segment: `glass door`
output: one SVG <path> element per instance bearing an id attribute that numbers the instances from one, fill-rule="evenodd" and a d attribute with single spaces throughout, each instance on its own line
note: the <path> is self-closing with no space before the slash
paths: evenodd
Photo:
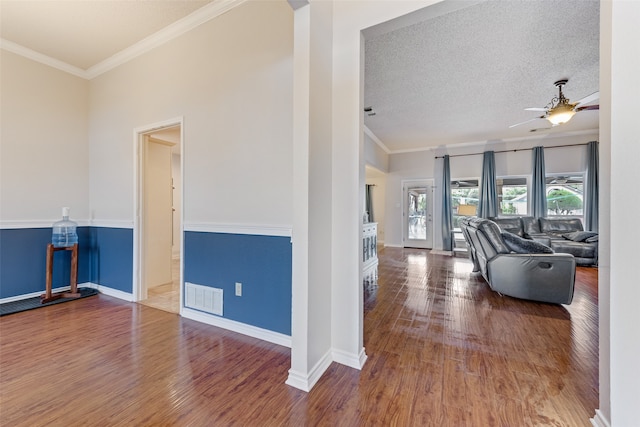
<path id="1" fill-rule="evenodd" d="M 403 221 L 404 235 L 403 247 L 432 248 L 432 234 L 433 229 L 432 218 L 432 214 L 433 198 L 432 187 L 426 183 L 414 183 L 403 185 L 404 201 Z"/>

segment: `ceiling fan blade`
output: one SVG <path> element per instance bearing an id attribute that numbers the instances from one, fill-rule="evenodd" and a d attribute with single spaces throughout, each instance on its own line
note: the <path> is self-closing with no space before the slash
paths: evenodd
<path id="1" fill-rule="evenodd" d="M 598 99 L 599 99 L 599 91 L 597 92 L 595 92 L 579 100 L 576 104 L 578 106 L 592 102 Z"/>
<path id="2" fill-rule="evenodd" d="M 589 105 L 591 106 L 587 106 L 579 107 L 575 108 L 576 113 L 577 112 L 585 110 L 599 110 L 599 105 Z"/>
<path id="3" fill-rule="evenodd" d="M 524 124 L 537 120 L 546 118 L 544 116 L 540 116 L 518 123 L 514 124 L 509 126 L 509 128 L 511 128 Z"/>
<path id="4" fill-rule="evenodd" d="M 545 112 L 548 110 L 545 108 L 532 107 L 530 108 L 526 108 L 523 110 L 530 111 L 536 111 Z"/>

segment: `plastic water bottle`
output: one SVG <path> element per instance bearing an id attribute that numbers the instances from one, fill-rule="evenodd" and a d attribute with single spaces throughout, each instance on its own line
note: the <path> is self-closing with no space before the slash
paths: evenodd
<path id="1" fill-rule="evenodd" d="M 53 224 L 52 239 L 52 244 L 56 247 L 70 247 L 79 242 L 76 230 L 77 226 L 76 222 L 69 220 L 69 207 L 62 207 L 62 213 L 63 219 Z"/>

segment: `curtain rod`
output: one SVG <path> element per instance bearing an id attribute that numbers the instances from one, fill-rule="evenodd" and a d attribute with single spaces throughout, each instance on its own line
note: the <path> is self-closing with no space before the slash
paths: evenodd
<path id="1" fill-rule="evenodd" d="M 577 146 L 581 146 L 588 145 L 588 143 L 576 143 L 578 144 L 560 145 L 558 146 L 542 147 L 546 149 L 559 148 Z M 504 150 L 498 151 L 494 151 L 494 153 L 504 153 L 509 152 L 526 151 L 530 151 L 534 148 L 526 148 L 522 149 Z M 481 155 L 485 153 L 484 152 L 480 153 L 473 153 L 465 154 L 449 155 L 450 159 L 451 158 L 455 157 Z M 444 156 L 436 156 L 435 159 L 444 158 Z M 490 149 L 486 151 L 491 151 Z"/>

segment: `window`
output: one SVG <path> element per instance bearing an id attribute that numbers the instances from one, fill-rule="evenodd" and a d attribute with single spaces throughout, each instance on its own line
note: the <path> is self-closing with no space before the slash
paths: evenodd
<path id="1" fill-rule="evenodd" d="M 427 217 L 426 213 L 427 207 L 427 188 L 407 188 L 408 208 L 408 222 L 407 226 L 408 238 L 410 240 L 426 240 L 427 236 L 427 226 L 426 228 Z"/>
<path id="2" fill-rule="evenodd" d="M 466 180 L 457 180 L 451 182 L 453 225 L 454 228 L 459 228 L 458 222 L 460 217 L 471 216 L 475 216 L 477 213 L 477 208 L 479 201 L 479 188 L 477 179 L 468 179 Z"/>
<path id="3" fill-rule="evenodd" d="M 528 214 L 527 202 L 528 198 L 527 183 L 526 178 L 522 177 L 507 177 L 503 178 L 498 178 L 496 183 L 499 202 L 499 216 L 510 216 L 508 215 L 525 216 Z"/>
<path id="4" fill-rule="evenodd" d="M 547 175 L 546 180 L 547 208 L 547 216 L 566 216 L 583 217 L 584 174 L 574 174 L 572 175 Z"/>

